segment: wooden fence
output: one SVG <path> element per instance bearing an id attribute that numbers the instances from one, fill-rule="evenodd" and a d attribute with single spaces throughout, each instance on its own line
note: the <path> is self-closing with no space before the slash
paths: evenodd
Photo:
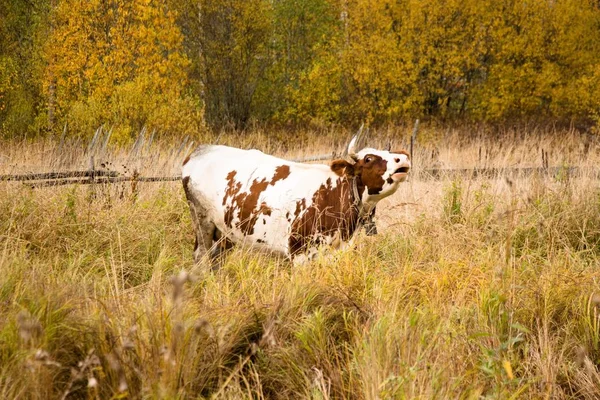
<path id="1" fill-rule="evenodd" d="M 134 188 L 138 182 L 162 182 L 177 181 L 181 179 L 180 175 L 150 176 L 141 176 L 137 171 L 121 173 L 104 168 L 97 169 L 94 159 L 102 158 L 107 156 L 107 146 L 112 134 L 112 129 L 98 128 L 87 146 L 79 141 L 70 144 L 65 140 L 66 124 L 58 145 L 51 154 L 62 160 L 64 147 L 76 148 L 83 152 L 82 156 L 89 160 L 89 166 L 87 170 L 22 174 L 12 174 L 0 175 L 0 183 L 9 182 L 22 182 L 30 187 L 37 188 L 76 184 L 80 185 L 107 184 L 123 182 L 131 182 Z M 453 169 L 437 168 L 420 168 L 414 165 L 410 176 L 411 180 L 424 180 L 472 179 L 477 178 L 491 179 L 502 177 L 513 179 L 523 178 L 536 174 L 543 176 L 549 176 L 565 178 L 579 176 L 587 176 L 600 179 L 600 168 L 574 166 L 568 167 L 549 167 L 548 154 L 542 149 L 542 167 L 494 167 Z M 126 163 L 132 162 L 149 153 L 155 137 L 155 131 L 148 134 L 147 129 L 143 128 L 126 156 Z M 172 147 L 166 158 L 168 165 L 179 165 L 183 156 L 191 152 L 195 144 L 188 136 L 182 142 Z M 309 162 L 329 160 L 344 156 L 338 153 L 331 153 L 288 160 L 298 162 Z M 419 120 L 416 120 L 409 141 L 411 160 L 417 139 Z M 59 163 L 55 167 L 66 166 Z M 155 159 L 151 159 L 147 162 L 153 163 Z M 365 136 L 368 136 L 368 129 Z"/>

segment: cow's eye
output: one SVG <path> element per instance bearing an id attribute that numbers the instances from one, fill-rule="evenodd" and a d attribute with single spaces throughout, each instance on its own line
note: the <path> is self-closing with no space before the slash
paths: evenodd
<path id="1" fill-rule="evenodd" d="M 365 162 L 369 163 L 370 162 L 372 161 L 372 157 L 368 156 L 366 157 L 365 158 Z"/>

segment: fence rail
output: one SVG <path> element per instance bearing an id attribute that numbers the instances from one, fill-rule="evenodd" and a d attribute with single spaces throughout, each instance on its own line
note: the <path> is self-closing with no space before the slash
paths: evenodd
<path id="1" fill-rule="evenodd" d="M 124 182 L 165 182 L 182 180 L 180 176 L 149 177 L 116 176 L 117 177 L 97 177 L 85 179 L 65 179 L 45 180 L 29 183 L 29 186 L 33 188 L 38 188 L 69 185 L 72 184 L 84 185 L 97 184 L 108 184 Z"/>
<path id="2" fill-rule="evenodd" d="M 418 172 L 417 175 L 420 180 L 434 180 L 464 178 L 470 179 L 480 177 L 490 179 L 499 177 L 522 178 L 528 177 L 536 174 L 541 175 L 557 177 L 588 176 L 600 179 L 600 168 L 574 166 L 564 167 L 501 167 L 479 168 L 443 169 L 425 169 Z"/>
<path id="3" fill-rule="evenodd" d="M 571 167 L 517 167 L 495 168 L 467 168 L 455 169 L 433 168 L 413 171 L 412 179 L 424 181 L 463 178 L 468 179 L 479 178 L 492 179 L 500 177 L 523 178 L 536 174 L 557 177 L 565 177 L 585 176 L 600 179 L 600 168 L 573 166 Z M 79 185 L 102 184 L 110 184 L 124 182 L 169 182 L 181 180 L 181 176 L 139 176 L 136 171 L 131 175 L 123 175 L 113 171 L 89 170 L 87 171 L 74 171 L 8 175 L 0 175 L 0 182 L 23 182 L 33 188 L 40 188 L 75 184 Z"/>
<path id="4" fill-rule="evenodd" d="M 25 174 L 11 175 L 0 175 L 0 182 L 5 181 L 20 181 L 43 180 L 70 179 L 68 178 L 82 178 L 103 177 L 118 177 L 119 173 L 113 171 L 91 170 L 85 171 L 77 171 L 55 172 Z"/>

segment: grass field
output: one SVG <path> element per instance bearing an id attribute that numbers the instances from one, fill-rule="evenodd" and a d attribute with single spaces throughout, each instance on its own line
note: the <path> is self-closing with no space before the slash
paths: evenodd
<path id="1" fill-rule="evenodd" d="M 193 231 L 180 182 L 139 184 L 134 193 L 130 183 L 33 189 L 20 183 L 0 181 L 0 398 L 48 399 L 106 398 L 425 399 L 598 399 L 600 394 L 600 187 L 595 177 L 535 174 L 525 178 L 423 180 L 418 170 L 431 167 L 541 166 L 541 148 L 548 152 L 550 166 L 597 165 L 600 158 L 596 139 L 565 131 L 509 131 L 497 135 L 422 129 L 415 153 L 415 175 L 378 208 L 378 237 L 359 236 L 353 249 L 296 268 L 280 259 L 241 248 L 233 250 L 217 274 L 192 268 Z M 57 151 L 56 142 L 1 143 L 0 174 L 87 167 L 89 155 L 75 145 Z M 343 142 L 330 133 L 316 139 L 308 133 L 294 138 L 266 139 L 266 132 L 243 138 L 224 136 L 223 142 L 258 147 L 277 154 L 298 155 L 313 151 L 326 153 Z M 165 144 L 157 143 L 132 160 L 126 150 L 116 149 L 97 155 L 96 161 L 110 160 L 116 168 L 138 169 L 142 174 L 176 174 L 180 161 Z M 400 132 L 384 131 L 378 139 L 407 143 L 410 127 Z"/>

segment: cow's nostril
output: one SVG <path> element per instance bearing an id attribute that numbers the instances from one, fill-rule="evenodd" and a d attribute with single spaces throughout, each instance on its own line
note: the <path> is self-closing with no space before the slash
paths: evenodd
<path id="1" fill-rule="evenodd" d="M 400 160 L 399 158 L 395 158 L 394 160 L 397 164 L 398 162 L 399 164 Z"/>

